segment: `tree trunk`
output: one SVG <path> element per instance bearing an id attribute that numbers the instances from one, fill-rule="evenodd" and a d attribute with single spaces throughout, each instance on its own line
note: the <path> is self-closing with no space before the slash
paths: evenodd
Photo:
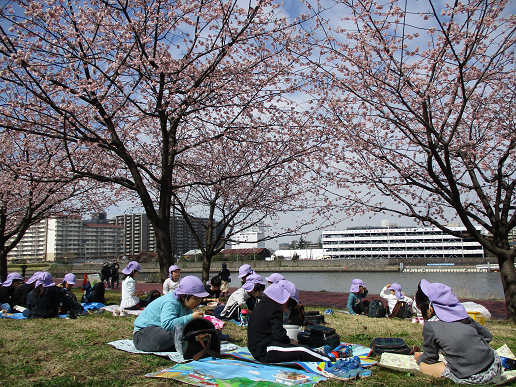
<path id="1" fill-rule="evenodd" d="M 170 236 L 169 225 L 169 221 L 160 219 L 153 225 L 155 233 L 156 239 L 156 245 L 157 249 L 158 259 L 160 270 L 160 278 L 163 283 L 169 274 L 168 269 L 175 261 L 172 250 L 172 245 Z"/>
<path id="2" fill-rule="evenodd" d="M 0 277 L 2 282 L 6 280 L 7 276 L 7 253 L 4 247 L 0 248 Z"/>
<path id="3" fill-rule="evenodd" d="M 202 282 L 205 284 L 209 279 L 211 264 L 211 257 L 207 255 L 204 255 L 203 257 L 202 276 Z"/>
<path id="4" fill-rule="evenodd" d="M 516 323 L 516 271 L 514 265 L 514 258 L 510 257 L 508 258 L 505 256 L 498 256 L 498 261 L 500 269 L 500 273 L 503 287 L 506 305 L 507 315 L 507 319 L 512 321 Z"/>

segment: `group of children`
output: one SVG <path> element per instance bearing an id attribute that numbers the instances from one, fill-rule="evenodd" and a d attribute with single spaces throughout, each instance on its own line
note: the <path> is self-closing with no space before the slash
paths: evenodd
<path id="1" fill-rule="evenodd" d="M 62 283 L 57 285 L 52 279 L 52 275 L 47 272 L 36 272 L 25 283 L 23 277 L 17 272 L 9 274 L 0 289 L 0 302 L 2 310 L 12 313 L 21 313 L 28 318 L 50 318 L 59 315 L 66 315 L 74 318 L 79 314 L 84 312 L 83 306 L 78 302 L 76 297 L 71 290 L 76 283 L 76 277 L 71 273 L 66 274 Z"/>
<path id="2" fill-rule="evenodd" d="M 415 306 L 425 321 L 423 329 L 423 352 L 416 352 L 414 356 L 422 372 L 432 376 L 448 378 L 457 383 L 470 384 L 494 384 L 503 381 L 501 357 L 487 344 L 493 339 L 490 331 L 471 318 L 450 287 L 440 283 L 430 283 L 423 279 L 419 284 L 415 297 Z M 254 358 L 265 363 L 300 361 L 330 362 L 330 358 L 321 352 L 300 344 L 295 340 L 288 337 L 284 324 L 284 315 L 299 305 L 298 288 L 277 272 L 266 278 L 268 285 L 248 264 L 240 266 L 239 277 L 242 281 L 241 287 L 231 294 L 226 304 L 216 308 L 214 314 L 223 319 L 234 319 L 243 307 L 250 311 L 247 330 L 248 348 Z M 203 318 L 205 314 L 197 309 L 203 300 L 211 294 L 218 298 L 221 285 L 220 276 L 209 284 L 203 284 L 199 278 L 194 276 L 180 277 L 180 269 L 175 264 L 169 268 L 170 276 L 164 284 L 163 295 L 146 305 L 138 296 L 143 295 L 143 291 L 136 291 L 135 278 L 142 267 L 133 260 L 122 272 L 125 276 L 122 285 L 121 307 L 128 309 L 145 308 L 134 321 L 133 340 L 137 349 L 152 352 L 175 350 L 175 327 L 184 325 L 191 320 Z M 72 273 L 67 274 L 62 284 L 56 286 L 49 272 L 36 272 L 26 283 L 18 273 L 11 273 L 0 287 L 0 301 L 3 309 L 26 308 L 24 313 L 30 318 L 51 317 L 76 309 L 79 304 L 71 291 L 77 280 Z M 354 279 L 352 283 L 347 307 L 350 314 L 367 313 L 368 301 L 364 299 L 369 292 L 361 279 Z M 412 305 L 414 301 L 403 294 L 400 284 L 387 284 L 379 295 L 387 300 L 390 311 L 400 299 Z M 439 360 L 440 351 L 444 357 L 444 362 Z"/>

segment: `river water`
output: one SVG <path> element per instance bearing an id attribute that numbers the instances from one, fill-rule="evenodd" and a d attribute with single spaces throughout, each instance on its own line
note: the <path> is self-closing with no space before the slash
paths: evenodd
<path id="1" fill-rule="evenodd" d="M 313 272 L 282 272 L 286 279 L 295 283 L 299 290 L 313 291 L 348 292 L 353 279 L 358 278 L 363 280 L 370 294 L 378 294 L 385 285 L 396 282 L 401 284 L 404 293 L 412 298 L 416 291 L 419 281 L 424 278 L 430 282 L 440 282 L 450 286 L 459 298 L 472 299 L 504 299 L 500 273 L 490 272 L 467 272 L 445 273 L 431 272 L 426 273 L 402 272 Z M 236 273 L 233 273 L 231 286 L 236 286 Z M 257 272 L 265 278 L 272 272 Z"/>

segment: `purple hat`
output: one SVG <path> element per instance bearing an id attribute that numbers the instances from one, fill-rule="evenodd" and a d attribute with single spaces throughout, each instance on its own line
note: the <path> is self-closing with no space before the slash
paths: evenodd
<path id="1" fill-rule="evenodd" d="M 452 322 L 461 320 L 467 318 L 468 315 L 464 307 L 460 302 L 450 287 L 441 283 L 429 283 L 426 279 L 422 279 L 419 285 L 424 294 L 428 297 L 430 301 L 435 313 L 440 320 L 446 322 Z"/>
<path id="2" fill-rule="evenodd" d="M 350 288 L 350 292 L 352 293 L 359 292 L 359 286 L 365 286 L 362 280 L 360 279 L 354 279 Z"/>
<path id="3" fill-rule="evenodd" d="M 43 285 L 43 287 L 48 287 L 55 286 L 55 284 L 56 283 L 52 282 L 52 276 L 50 273 L 46 272 L 42 272 L 37 280 L 35 287 L 36 286 L 37 287 L 41 285 Z"/>
<path id="4" fill-rule="evenodd" d="M 39 271 L 36 271 L 26 282 L 26 284 L 31 284 L 38 280 L 43 272 Z"/>
<path id="5" fill-rule="evenodd" d="M 270 277 L 265 277 L 265 281 L 266 280 L 269 282 L 276 283 L 280 281 L 286 279 L 280 274 L 278 273 L 274 273 L 269 276 Z"/>
<path id="6" fill-rule="evenodd" d="M 64 281 L 68 284 L 75 285 L 76 283 L 76 277 L 73 273 L 69 273 L 64 276 Z"/>
<path id="7" fill-rule="evenodd" d="M 131 261 L 127 266 L 127 267 L 122 270 L 122 273 L 128 275 L 130 275 L 134 270 L 141 271 L 141 267 L 138 262 L 134 261 Z"/>
<path id="8" fill-rule="evenodd" d="M 180 270 L 179 266 L 175 265 L 171 265 L 168 270 L 169 272 L 169 278 L 172 279 L 172 272 L 176 270 Z"/>
<path id="9" fill-rule="evenodd" d="M 175 299 L 178 301 L 181 295 L 193 295 L 197 297 L 206 297 L 210 294 L 206 291 L 202 281 L 198 277 L 192 276 L 187 276 L 182 278 L 177 289 L 173 293 Z"/>
<path id="10" fill-rule="evenodd" d="M 8 275 L 6 279 L 2 284 L 3 287 L 7 287 L 11 285 L 13 281 L 14 281 L 18 280 L 23 281 L 23 277 L 18 273 L 14 272 Z"/>
<path id="11" fill-rule="evenodd" d="M 239 269 L 239 273 L 238 278 L 241 278 L 248 274 L 253 273 L 255 273 L 254 272 L 249 264 L 243 264 L 245 265 L 241 265 Z"/>
<path id="12" fill-rule="evenodd" d="M 400 284 L 396 283 L 393 283 L 388 289 L 390 290 L 394 290 L 395 293 L 394 294 L 396 298 L 400 300 L 403 299 L 403 296 L 401 292 L 402 288 Z"/>
<path id="13" fill-rule="evenodd" d="M 246 281 L 242 286 L 243 289 L 249 292 L 253 290 L 256 283 L 257 284 L 261 284 L 266 285 L 261 276 L 255 273 L 253 273 L 247 277 Z"/>
<path id="14" fill-rule="evenodd" d="M 298 305 L 299 304 L 298 297 L 298 290 L 296 286 L 291 282 L 287 280 L 280 280 L 279 282 L 271 284 L 270 286 L 265 289 L 264 294 L 276 302 L 280 304 L 285 303 L 290 298 L 294 299 Z"/>

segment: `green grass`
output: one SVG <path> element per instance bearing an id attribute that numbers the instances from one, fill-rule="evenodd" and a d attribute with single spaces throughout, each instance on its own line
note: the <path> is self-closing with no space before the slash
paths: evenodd
<path id="1" fill-rule="evenodd" d="M 132 338 L 134 316 L 124 317 L 115 317 L 107 313 L 91 315 L 81 317 L 75 320 L 54 319 L 44 320 L 20 320 L 0 319 L 0 384 L 7 386 L 61 386 L 178 386 L 183 384 L 171 379 L 145 378 L 145 374 L 170 367 L 175 363 L 167 359 L 151 355 L 137 355 L 117 350 L 106 343 L 116 340 Z M 404 338 L 408 345 L 422 345 L 422 326 L 408 321 L 384 319 L 373 319 L 362 316 L 353 316 L 337 313 L 324 316 L 328 324 L 336 329 L 342 341 L 351 342 L 368 346 L 373 338 L 384 336 Z M 394 386 L 401 387 L 429 385 L 442 386 L 452 386 L 452 382 L 426 377 L 394 372 L 375 366 L 372 377 L 352 382 L 355 386 Z M 487 325 L 493 335 L 492 347 L 496 348 L 507 343 L 512 351 L 516 353 L 516 330 L 513 324 L 503 321 L 488 321 Z M 223 329 L 237 345 L 245 346 L 247 342 L 246 329 L 230 323 Z M 337 387 L 347 383 L 329 380 L 318 384 L 322 387 Z M 105 292 L 109 303 L 115 303 L 120 294 Z M 307 310 L 323 310 L 327 307 L 311 308 Z"/>

